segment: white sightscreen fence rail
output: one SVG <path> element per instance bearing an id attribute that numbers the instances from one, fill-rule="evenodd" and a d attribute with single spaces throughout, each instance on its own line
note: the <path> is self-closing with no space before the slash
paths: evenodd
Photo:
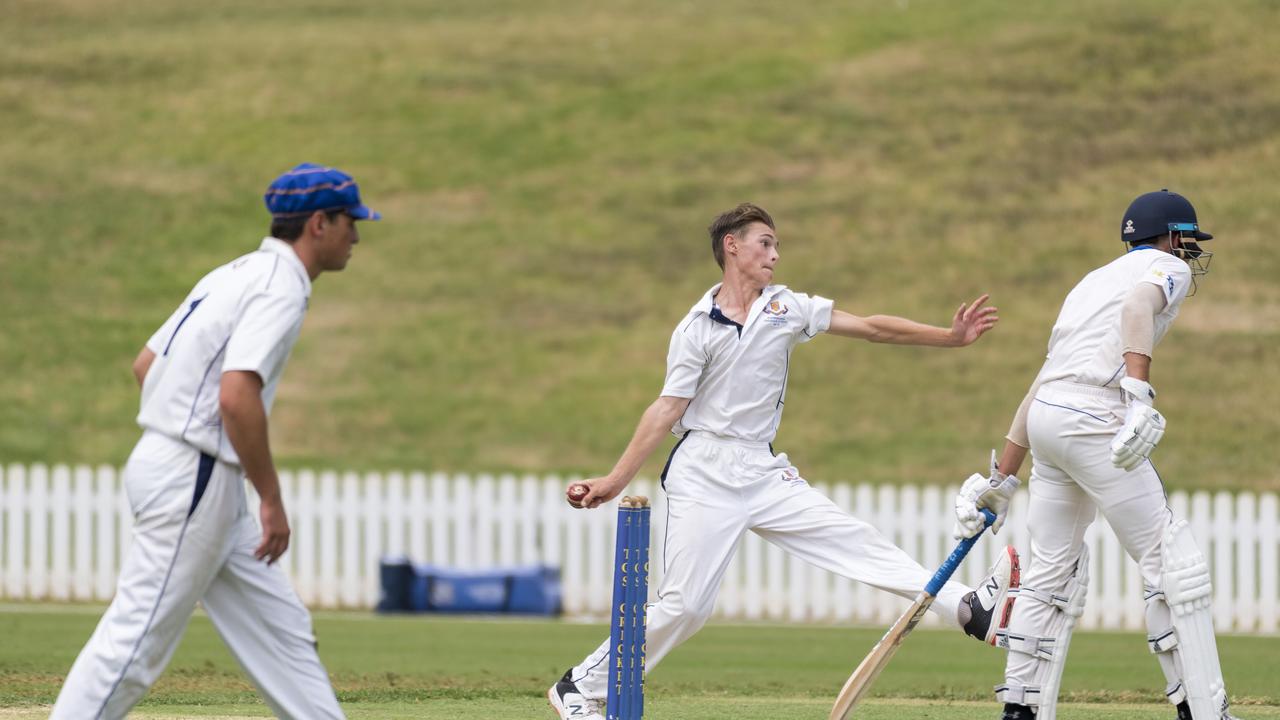
<path id="1" fill-rule="evenodd" d="M 572 478 L 402 473 L 282 472 L 283 493 L 293 532 L 290 549 L 281 562 L 304 602 L 314 608 L 372 608 L 379 600 L 379 558 L 402 555 L 421 563 L 475 569 L 543 564 L 560 567 L 567 615 L 605 617 L 610 599 L 615 505 L 591 511 L 574 511 L 564 502 L 563 489 Z M 121 558 L 131 542 L 131 515 L 117 468 L 37 465 L 0 467 L 0 599 L 31 601 L 106 601 L 111 598 Z M 1276 493 L 1179 492 L 1168 499 L 1176 513 L 1189 519 L 1213 569 L 1215 625 L 1224 632 L 1280 632 L 1280 594 L 1277 587 L 1280 514 Z M 716 613 L 730 619 L 887 624 L 906 606 L 902 599 L 815 568 L 747 532 L 726 574 Z M 872 524 L 932 571 L 955 543 L 950 537 L 953 487 L 821 485 L 816 487 L 858 517 Z M 1084 628 L 1143 629 L 1144 607 L 1140 574 L 1100 515 L 1085 537 L 1093 552 Z M 983 538 L 956 576 L 971 585 L 984 574 L 1000 544 L 1011 542 L 1027 555 L 1026 491 L 1016 496 L 1010 521 L 1000 539 Z M 655 482 L 639 480 L 627 492 L 652 498 L 651 592 L 655 597 L 662 577 L 666 500 Z"/>

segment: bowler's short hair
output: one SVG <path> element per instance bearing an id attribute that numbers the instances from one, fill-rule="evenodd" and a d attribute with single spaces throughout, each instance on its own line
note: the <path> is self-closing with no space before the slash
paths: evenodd
<path id="1" fill-rule="evenodd" d="M 713 253 L 719 267 L 723 270 L 725 266 L 723 238 L 727 235 L 732 234 L 736 235 L 750 224 L 757 222 L 763 223 L 772 229 L 777 230 L 774 221 L 766 210 L 752 203 L 743 203 L 717 216 L 708 228 L 710 236 Z"/>

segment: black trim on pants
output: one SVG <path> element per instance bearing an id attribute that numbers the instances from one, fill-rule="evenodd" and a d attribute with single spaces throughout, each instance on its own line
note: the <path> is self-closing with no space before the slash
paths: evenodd
<path id="1" fill-rule="evenodd" d="M 665 491 L 665 482 L 676 452 L 683 443 L 688 437 L 691 431 L 687 431 L 673 447 L 660 475 L 660 484 Z"/>

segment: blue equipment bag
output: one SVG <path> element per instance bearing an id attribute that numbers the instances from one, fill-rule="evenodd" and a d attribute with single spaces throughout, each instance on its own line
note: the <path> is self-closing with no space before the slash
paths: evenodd
<path id="1" fill-rule="evenodd" d="M 482 570 L 463 570 L 439 566 L 411 564 L 405 557 L 383 558 L 381 564 L 382 598 L 377 607 L 382 612 L 507 613 L 554 615 L 560 614 L 562 597 L 559 568 L 547 566 L 531 566 Z"/>

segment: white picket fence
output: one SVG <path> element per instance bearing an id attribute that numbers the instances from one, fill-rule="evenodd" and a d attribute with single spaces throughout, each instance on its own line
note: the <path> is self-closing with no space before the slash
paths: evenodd
<path id="1" fill-rule="evenodd" d="M 378 560 L 385 555 L 406 555 L 416 561 L 465 568 L 546 564 L 562 568 L 565 610 L 570 615 L 604 617 L 610 604 L 614 508 L 575 512 L 563 500 L 565 477 L 368 473 L 304 472 L 282 474 L 283 491 L 293 530 L 292 547 L 281 561 L 303 600 L 313 608 L 371 608 L 379 597 Z M 104 601 L 111 599 L 120 558 L 130 543 L 131 517 L 117 468 L 13 465 L 0 469 L 0 599 Z M 1280 632 L 1280 596 L 1277 591 L 1280 516 L 1276 493 L 1176 493 L 1169 500 L 1176 513 L 1189 518 L 1211 561 L 1214 575 L 1216 625 L 1221 631 Z M 905 607 L 902 599 L 821 571 L 748 533 L 726 575 L 716 612 L 731 619 L 887 624 Z M 952 487 L 819 485 L 837 504 L 876 526 L 925 567 L 936 567 L 955 544 L 950 537 Z M 1100 516 L 1086 537 L 1093 549 L 1090 594 L 1082 624 L 1089 628 L 1141 629 L 1144 609 L 1140 575 Z M 1012 542 L 1026 554 L 1025 493 L 1019 494 L 1001 543 L 983 539 L 957 574 L 957 579 L 976 584 L 1003 542 Z M 652 481 L 638 481 L 628 492 L 653 498 L 652 588 L 661 582 L 666 499 Z"/>

